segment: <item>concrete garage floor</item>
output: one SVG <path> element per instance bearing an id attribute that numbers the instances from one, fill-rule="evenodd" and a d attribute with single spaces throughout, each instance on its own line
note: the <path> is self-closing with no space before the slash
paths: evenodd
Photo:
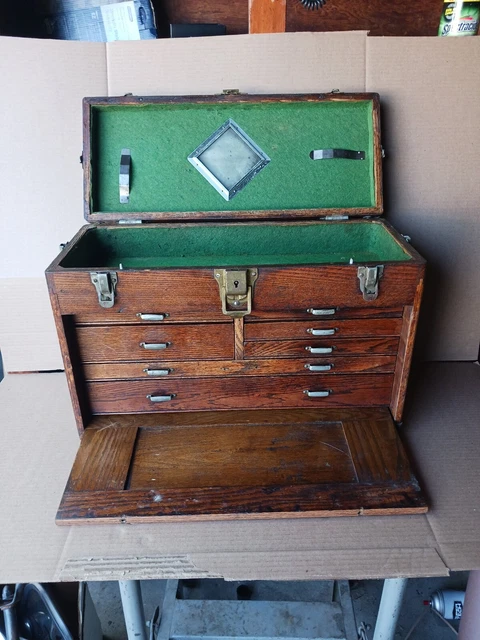
<path id="1" fill-rule="evenodd" d="M 190 598 L 227 599 L 236 599 L 237 589 L 240 585 L 240 595 L 247 585 L 252 593 L 252 599 L 288 600 L 312 602 L 328 601 L 332 592 L 332 583 L 315 581 L 309 582 L 226 582 L 219 580 L 186 581 L 185 595 Z M 437 589 L 465 589 L 469 572 L 458 572 L 447 578 L 413 579 L 409 580 L 396 634 L 395 640 L 403 640 L 414 622 L 424 610 L 423 602 Z M 118 584 L 114 582 L 89 582 L 89 588 L 99 616 L 105 638 L 109 640 L 125 640 L 126 636 Z M 367 629 L 368 640 L 372 639 L 383 584 L 382 580 L 352 581 L 350 587 L 357 625 L 364 621 Z M 451 640 L 455 637 L 452 631 L 437 617 L 429 613 L 423 619 L 409 640 Z M 165 588 L 165 580 L 142 581 L 142 591 L 146 618 L 150 619 L 157 605 L 161 605 Z M 452 623 L 458 630 L 458 623 Z"/>

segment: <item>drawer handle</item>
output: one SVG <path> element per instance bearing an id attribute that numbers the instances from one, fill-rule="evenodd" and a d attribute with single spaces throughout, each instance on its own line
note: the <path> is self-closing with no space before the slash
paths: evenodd
<path id="1" fill-rule="evenodd" d="M 147 350 L 159 350 L 166 349 L 169 345 L 170 347 L 170 343 L 147 343 L 143 342 L 138 346 L 142 347 Z"/>
<path id="2" fill-rule="evenodd" d="M 314 336 L 325 336 L 334 335 L 337 330 L 338 329 L 334 328 L 332 329 L 307 329 L 307 333 L 308 333 Z"/>
<path id="3" fill-rule="evenodd" d="M 305 349 L 313 354 L 329 354 L 333 352 L 333 347 L 314 347 L 309 346 L 305 347 Z"/>
<path id="4" fill-rule="evenodd" d="M 331 394 L 331 390 L 314 391 L 306 390 L 303 393 L 309 397 L 316 398 L 327 397 Z"/>
<path id="5" fill-rule="evenodd" d="M 150 369 L 146 368 L 142 370 L 149 376 L 155 377 L 156 376 L 164 376 L 169 375 L 169 373 L 173 370 L 171 369 Z"/>
<path id="6" fill-rule="evenodd" d="M 305 368 L 313 372 L 321 372 L 328 371 L 332 370 L 334 366 L 333 364 L 319 365 L 305 364 Z"/>
<path id="7" fill-rule="evenodd" d="M 170 401 L 176 397 L 176 394 L 171 394 L 167 395 L 157 395 L 159 396 L 151 395 L 147 395 L 146 398 L 150 400 L 153 403 L 167 402 Z"/>
<path id="8" fill-rule="evenodd" d="M 150 321 L 162 321 L 170 315 L 167 313 L 162 314 L 142 313 L 138 313 L 135 315 L 141 319 L 141 320 Z"/>
<path id="9" fill-rule="evenodd" d="M 320 316 L 333 315 L 335 314 L 336 310 L 335 308 L 327 309 L 317 309 L 309 308 L 306 312 L 316 316 Z"/>

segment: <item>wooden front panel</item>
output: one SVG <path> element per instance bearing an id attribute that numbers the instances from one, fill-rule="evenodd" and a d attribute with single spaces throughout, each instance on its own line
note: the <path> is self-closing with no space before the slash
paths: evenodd
<path id="1" fill-rule="evenodd" d="M 313 337 L 310 341 L 292 340 L 266 341 L 249 342 L 245 343 L 244 352 L 244 357 L 248 359 L 265 358 L 302 358 L 310 353 L 311 357 L 319 357 L 319 354 L 311 354 L 307 347 L 315 348 L 332 349 L 331 354 L 321 354 L 325 358 L 338 355 L 350 355 L 396 354 L 400 338 L 355 338 L 338 339 L 329 337 L 321 339 Z"/>
<path id="2" fill-rule="evenodd" d="M 165 361 L 105 364 L 86 364 L 83 368 L 85 378 L 90 381 L 97 380 L 145 379 L 209 377 L 214 376 L 227 377 L 236 376 L 259 376 L 301 374 L 318 375 L 318 372 L 308 370 L 308 366 L 330 366 L 331 370 L 322 372 L 322 375 L 337 375 L 347 373 L 393 373 L 395 366 L 396 356 L 377 356 L 373 355 L 358 357 L 337 356 L 333 359 L 313 357 L 314 358 L 297 359 L 210 361 L 183 362 L 177 361 Z"/>
<path id="3" fill-rule="evenodd" d="M 373 301 L 365 301 L 359 287 L 359 281 L 357 275 L 358 265 L 329 265 L 318 267 L 285 267 L 281 268 L 267 267 L 259 269 L 258 279 L 255 285 L 253 307 L 251 317 L 255 318 L 257 313 L 261 315 L 268 313 L 274 315 L 274 312 L 287 310 L 296 314 L 305 312 L 311 308 L 352 307 L 366 308 L 403 306 L 413 301 L 422 266 L 412 261 L 411 263 L 385 264 L 384 274 L 380 281 L 378 298 Z"/>
<path id="4" fill-rule="evenodd" d="M 220 426 L 209 426 L 186 429 L 181 432 L 175 426 L 163 427 L 153 430 L 141 430 L 136 447 L 135 461 L 129 485 L 130 489 L 155 489 L 160 482 L 172 488 L 188 488 L 202 486 L 207 477 L 210 486 L 225 486 L 246 487 L 251 486 L 253 477 L 256 484 L 261 486 L 319 482 L 356 482 L 355 468 L 350 458 L 347 444 L 341 421 L 327 424 L 299 425 L 293 428 L 291 424 L 263 426 L 239 425 L 231 429 Z M 180 448 L 182 452 L 182 465 L 175 462 Z M 151 455 L 154 451 L 161 452 L 160 456 Z M 283 463 L 278 465 L 279 455 Z"/>
<path id="5" fill-rule="evenodd" d="M 58 524 L 100 523 L 239 518 L 306 517 L 341 515 L 364 515 L 426 512 L 426 507 L 387 408 L 321 409 L 269 410 L 96 416 L 82 441 L 57 517 Z M 96 446 L 107 464 L 100 470 Z"/>
<path id="6" fill-rule="evenodd" d="M 229 378 L 224 379 L 208 378 L 193 380 L 161 380 L 98 382 L 87 383 L 91 409 L 94 414 L 109 413 L 130 413 L 176 411 L 212 410 L 259 408 L 279 408 L 347 406 L 376 406 L 389 405 L 394 375 L 383 374 L 324 376 L 299 375 L 295 376 Z M 306 391 L 330 391 L 329 397 L 314 398 L 306 396 Z M 172 398 L 158 403 L 146 397 L 150 395 L 156 397 Z"/>
<path id="7" fill-rule="evenodd" d="M 49 278 L 58 298 L 60 312 L 64 315 L 74 315 L 77 323 L 103 322 L 139 323 L 138 313 L 168 314 L 168 322 L 192 321 L 206 322 L 231 320 L 222 313 L 219 287 L 213 276 L 213 268 L 131 271 L 116 271 L 118 280 L 115 292 L 115 305 L 108 310 L 101 307 L 88 271 L 50 273 Z M 385 265 L 384 274 L 380 281 L 378 298 L 373 301 L 365 301 L 359 287 L 356 265 L 326 265 L 298 267 L 262 267 L 258 269 L 258 279 L 254 287 L 251 319 L 272 318 L 308 318 L 307 308 L 352 309 L 367 310 L 403 307 L 413 302 L 422 265 L 412 261 Z"/>
<path id="8" fill-rule="evenodd" d="M 250 323 L 245 326 L 245 341 L 266 340 L 287 340 L 300 339 L 311 340 L 315 335 L 315 331 L 331 332 L 335 338 L 350 337 L 383 336 L 399 336 L 402 324 L 402 318 L 373 319 L 369 320 L 361 319 L 339 321 L 334 319 L 319 321 L 312 317 L 312 320 L 300 322 L 282 322 Z"/>
<path id="9" fill-rule="evenodd" d="M 233 324 L 211 324 L 195 325 L 134 326 L 77 327 L 77 335 L 80 357 L 83 362 L 137 361 L 135 360 L 156 361 L 164 355 L 170 359 L 196 360 L 201 359 L 232 359 L 234 354 L 233 333 Z M 152 345 L 167 345 L 164 349 L 151 349 Z"/>
<path id="10" fill-rule="evenodd" d="M 229 320 L 222 312 L 218 285 L 213 276 L 213 269 L 168 269 L 164 270 L 122 271 L 116 270 L 118 281 L 115 292 L 115 304 L 111 309 L 105 309 L 100 306 L 96 292 L 90 278 L 89 271 L 65 272 L 55 272 L 48 275 L 52 280 L 58 299 L 61 314 L 74 314 L 77 322 L 140 322 L 137 313 L 169 314 L 169 321 L 222 321 Z"/>

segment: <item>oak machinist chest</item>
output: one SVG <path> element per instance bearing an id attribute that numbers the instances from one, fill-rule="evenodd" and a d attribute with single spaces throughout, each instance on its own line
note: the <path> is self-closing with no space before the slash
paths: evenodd
<path id="1" fill-rule="evenodd" d="M 59 524 L 90 522 L 141 522 L 174 519 L 248 518 L 419 513 L 427 508 L 394 426 L 401 420 L 424 278 L 425 260 L 379 215 L 383 212 L 379 101 L 378 94 L 245 96 L 88 98 L 84 100 L 84 206 L 88 222 L 47 269 L 46 275 L 81 443 L 56 517 Z"/>

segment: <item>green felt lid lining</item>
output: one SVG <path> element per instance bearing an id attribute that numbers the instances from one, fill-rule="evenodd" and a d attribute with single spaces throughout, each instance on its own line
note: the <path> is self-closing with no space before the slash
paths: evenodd
<path id="1" fill-rule="evenodd" d="M 338 210 L 339 214 L 359 210 L 369 214 L 378 206 L 375 165 L 378 145 L 374 130 L 374 99 L 289 99 L 263 102 L 258 96 L 247 101 L 229 102 L 159 102 L 136 104 L 101 103 L 90 105 L 91 123 L 91 180 L 90 211 L 95 212 L 91 219 L 101 221 L 103 214 L 120 214 L 126 218 L 142 218 L 142 213 L 166 212 L 224 212 L 228 218 L 228 212 L 293 210 Z M 226 201 L 188 161 L 188 155 L 230 117 L 232 118 L 270 158 L 271 162 L 241 191 L 231 201 Z M 130 149 L 132 165 L 129 203 L 120 205 L 118 184 L 120 155 L 123 148 Z M 365 160 L 338 158 L 327 160 L 311 160 L 310 153 L 314 150 L 332 148 L 365 151 Z"/>

